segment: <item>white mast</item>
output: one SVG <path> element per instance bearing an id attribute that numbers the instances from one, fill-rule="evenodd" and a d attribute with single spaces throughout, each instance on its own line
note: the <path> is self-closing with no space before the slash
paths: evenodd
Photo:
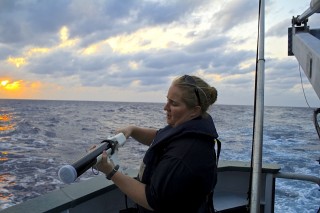
<path id="1" fill-rule="evenodd" d="M 257 67 L 256 80 L 255 103 L 254 133 L 253 140 L 253 146 L 252 169 L 251 194 L 250 203 L 250 212 L 256 213 L 260 212 L 260 203 L 261 183 L 260 185 L 261 178 L 262 158 L 263 136 L 263 127 L 264 105 L 264 70 L 265 66 L 264 53 L 264 49 L 265 17 L 265 1 L 261 0 L 260 3 L 259 26 L 258 55 Z"/>
<path id="2" fill-rule="evenodd" d="M 265 0 L 260 1 L 259 27 L 258 31 L 259 33 L 257 67 L 256 80 L 255 103 L 254 133 L 253 140 L 252 175 L 251 185 L 250 204 L 250 212 L 256 213 L 260 213 L 261 176 L 262 168 L 262 159 L 263 137 L 263 128 L 264 106 L 264 77 L 265 61 L 264 57 L 265 13 Z M 319 53 L 320 44 L 317 39 L 308 37 L 308 40 L 299 43 L 299 39 L 295 39 L 300 37 L 295 32 L 291 33 L 294 35 L 293 42 L 293 53 L 297 53 L 296 56 L 299 62 L 307 62 L 302 65 L 303 68 L 307 66 L 309 67 L 310 76 L 310 81 L 318 95 L 320 98 L 320 90 L 319 83 L 320 73 L 318 69 L 311 69 L 319 67 L 320 51 Z M 315 13 L 320 13 L 320 0 L 312 0 L 310 4 L 310 8 L 301 15 L 293 19 L 293 24 L 300 24 L 306 21 L 308 17 Z M 309 60 L 305 60 L 305 58 L 300 57 L 299 52 L 303 52 L 305 56 L 307 50 L 309 54 Z M 301 48 L 295 48 L 301 43 L 305 44 L 305 43 L 309 44 L 311 39 L 312 41 L 310 45 L 306 45 Z M 304 68 L 305 72 L 308 72 L 308 69 Z M 312 57 L 310 60 L 310 55 L 312 52 Z M 297 49 L 300 51 L 295 51 Z M 312 72 L 312 79 L 311 77 Z"/>

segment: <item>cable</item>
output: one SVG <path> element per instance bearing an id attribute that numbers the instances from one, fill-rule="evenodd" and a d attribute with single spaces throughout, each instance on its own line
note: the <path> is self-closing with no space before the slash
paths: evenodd
<path id="1" fill-rule="evenodd" d="M 299 69 L 300 77 L 301 85 L 303 92 L 305 100 L 309 108 L 311 108 L 308 102 L 305 92 L 302 79 L 301 68 L 300 63 L 299 65 Z"/>
<path id="2" fill-rule="evenodd" d="M 313 118 L 314 125 L 319 138 L 320 140 L 320 129 L 318 121 L 317 116 L 320 112 L 320 108 L 316 109 L 314 109 L 314 113 Z M 302 79 L 301 68 L 300 63 L 299 65 L 299 69 L 300 77 L 301 85 L 303 92 L 305 100 L 309 108 L 311 109 L 311 107 L 308 102 L 305 92 Z"/>

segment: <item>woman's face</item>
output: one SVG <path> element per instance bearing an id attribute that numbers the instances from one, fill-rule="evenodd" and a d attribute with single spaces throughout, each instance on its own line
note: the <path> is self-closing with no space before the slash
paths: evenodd
<path id="1" fill-rule="evenodd" d="M 167 102 L 164 107 L 164 109 L 166 112 L 166 116 L 168 125 L 175 127 L 181 124 L 198 116 L 199 116 L 199 114 L 198 110 L 188 108 L 182 99 L 182 93 L 181 88 L 178 87 L 174 85 L 171 85 L 168 91 L 167 98 Z"/>

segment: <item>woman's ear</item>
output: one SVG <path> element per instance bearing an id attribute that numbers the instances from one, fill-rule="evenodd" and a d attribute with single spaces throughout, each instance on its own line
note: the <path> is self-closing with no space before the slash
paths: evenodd
<path id="1" fill-rule="evenodd" d="M 195 117 L 193 118 L 200 116 L 201 114 L 201 107 L 199 106 L 195 106 L 193 109 L 192 114 L 191 112 L 191 117 Z"/>

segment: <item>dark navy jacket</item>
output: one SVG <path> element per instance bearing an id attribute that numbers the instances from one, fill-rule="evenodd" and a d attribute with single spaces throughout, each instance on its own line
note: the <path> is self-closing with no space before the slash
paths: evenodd
<path id="1" fill-rule="evenodd" d="M 184 123 L 176 127 L 167 126 L 159 130 L 155 138 L 143 159 L 144 167 L 138 178 L 141 182 L 146 184 L 145 190 L 148 203 L 157 213 L 168 213 L 172 212 L 197 213 L 200 207 L 204 202 L 207 196 L 214 187 L 216 183 L 217 170 L 216 163 L 216 156 L 214 148 L 214 139 L 218 137 L 213 121 L 210 115 L 203 117 L 199 117 Z M 151 212 L 139 206 L 140 213 Z"/>

